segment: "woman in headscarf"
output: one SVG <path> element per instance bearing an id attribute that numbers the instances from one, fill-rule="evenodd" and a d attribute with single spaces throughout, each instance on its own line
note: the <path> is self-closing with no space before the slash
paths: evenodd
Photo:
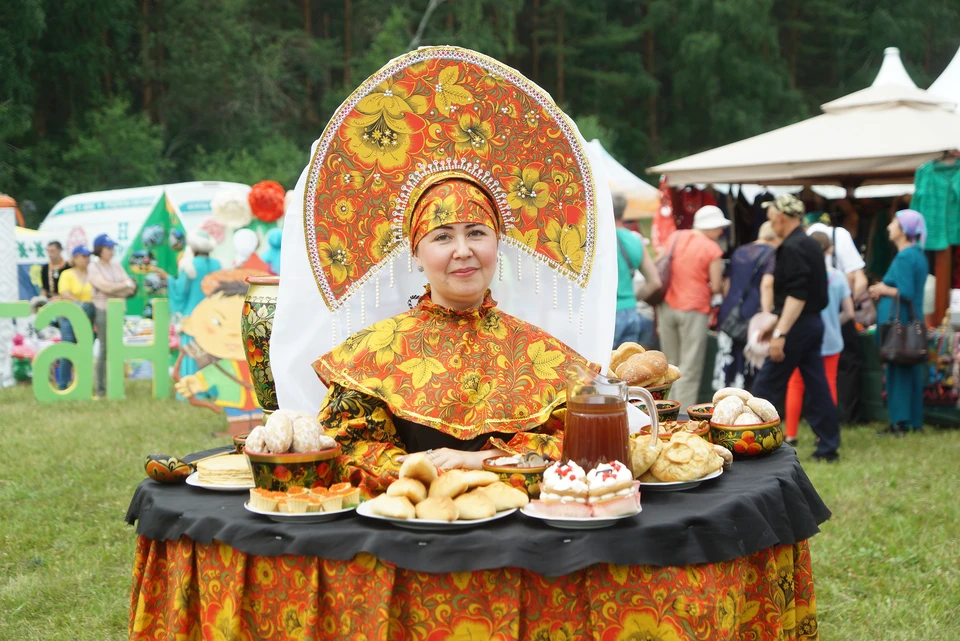
<path id="1" fill-rule="evenodd" d="M 923 215 L 913 209 L 898 211 L 887 228 L 889 239 L 896 247 L 897 253 L 882 280 L 868 288 L 871 295 L 877 302 L 877 317 L 879 324 L 890 320 L 896 297 L 900 300 L 900 322 L 909 321 L 909 309 L 911 305 L 914 315 L 922 314 L 922 306 L 924 286 L 930 267 L 923 251 L 926 238 L 926 229 Z M 905 365 L 887 363 L 886 368 L 886 382 L 887 402 L 890 425 L 878 433 L 883 434 L 901 435 L 922 429 L 923 409 L 923 394 L 927 364 Z"/>
<path id="2" fill-rule="evenodd" d="M 344 448 L 341 477 L 363 482 L 367 491 L 385 490 L 386 475 L 399 469 L 403 453 L 426 451 L 439 469 L 479 469 L 484 458 L 530 450 L 558 459 L 564 422 L 553 413 L 565 401 L 565 370 L 574 361 L 598 369 L 561 342 L 540 329 L 499 310 L 488 289 L 497 271 L 499 237 L 503 224 L 490 197 L 474 182 L 463 177 L 438 181 L 423 192 L 406 225 L 415 265 L 429 283 L 413 309 L 363 329 L 314 363 L 315 371 L 329 390 L 320 411 L 320 421 Z"/>
<path id="3" fill-rule="evenodd" d="M 591 362 L 609 362 L 616 303 L 616 246 L 611 201 L 604 177 L 596 175 L 574 126 L 543 91 L 494 59 L 454 47 L 423 48 L 396 59 L 358 88 L 333 116 L 297 186 L 283 232 L 283 271 L 271 341 L 271 362 L 280 408 L 313 412 L 324 388 L 319 420 L 344 449 L 334 464 L 336 480 L 351 482 L 369 496 L 383 491 L 396 476 L 403 455 L 425 451 L 439 468 L 479 468 L 484 458 L 532 451 L 557 459 L 561 453 L 567 368 L 575 363 L 598 370 Z"/>

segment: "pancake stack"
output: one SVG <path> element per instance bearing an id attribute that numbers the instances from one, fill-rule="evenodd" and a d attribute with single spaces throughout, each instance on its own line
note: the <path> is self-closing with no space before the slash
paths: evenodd
<path id="1" fill-rule="evenodd" d="M 214 458 L 197 463 L 198 483 L 202 485 L 233 486 L 248 486 L 253 485 L 254 481 L 245 456 L 234 454 Z"/>

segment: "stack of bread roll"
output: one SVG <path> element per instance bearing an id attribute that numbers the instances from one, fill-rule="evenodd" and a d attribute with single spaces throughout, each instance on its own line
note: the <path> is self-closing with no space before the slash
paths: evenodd
<path id="1" fill-rule="evenodd" d="M 652 350 L 648 351 L 636 343 L 628 342 L 619 346 L 611 355 L 610 371 L 618 378 L 622 379 L 632 386 L 651 387 L 673 383 L 681 377 L 681 372 L 676 366 L 668 364 L 666 357 L 662 352 Z"/>
<path id="2" fill-rule="evenodd" d="M 738 388 L 728 387 L 716 392 L 713 398 L 714 409 L 711 421 L 716 425 L 737 426 L 759 425 L 781 419 L 774 405 L 767 400 L 755 397 L 750 392 Z"/>
<path id="3" fill-rule="evenodd" d="M 498 512 L 525 506 L 529 501 L 528 494 L 500 481 L 498 475 L 492 472 L 476 470 L 449 470 L 441 474 L 425 454 L 417 453 L 407 457 L 401 467 L 398 479 L 388 487 L 386 493 L 367 503 L 367 508 L 375 515 L 406 520 L 415 519 L 437 521 L 468 521 L 493 517 Z"/>

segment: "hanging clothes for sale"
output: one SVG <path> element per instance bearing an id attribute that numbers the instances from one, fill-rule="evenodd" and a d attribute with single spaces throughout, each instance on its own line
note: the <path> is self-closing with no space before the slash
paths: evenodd
<path id="1" fill-rule="evenodd" d="M 925 249 L 933 251 L 945 249 L 952 245 L 960 245 L 960 163 L 953 161 L 937 161 L 922 164 L 916 171 L 914 181 L 915 190 L 910 207 L 923 214 L 928 233 Z"/>
<path id="2" fill-rule="evenodd" d="M 673 205 L 675 225 L 678 230 L 692 229 L 695 213 L 702 207 L 708 205 L 717 205 L 717 201 L 711 193 L 692 186 L 688 186 L 673 191 Z"/>

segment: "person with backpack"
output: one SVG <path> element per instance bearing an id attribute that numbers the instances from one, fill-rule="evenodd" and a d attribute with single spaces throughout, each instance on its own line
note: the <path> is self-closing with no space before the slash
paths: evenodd
<path id="1" fill-rule="evenodd" d="M 660 288 L 661 283 L 659 274 L 649 252 L 644 251 L 643 238 L 638 234 L 626 228 L 623 220 L 627 202 L 625 197 L 617 193 L 613 197 L 613 206 L 616 228 L 618 251 L 618 282 L 615 332 L 613 350 L 625 342 L 639 342 L 642 320 L 637 309 L 637 299 L 642 299 L 646 292 L 654 291 Z M 638 297 L 634 288 L 633 275 L 638 269 L 647 281 L 644 289 Z"/>

